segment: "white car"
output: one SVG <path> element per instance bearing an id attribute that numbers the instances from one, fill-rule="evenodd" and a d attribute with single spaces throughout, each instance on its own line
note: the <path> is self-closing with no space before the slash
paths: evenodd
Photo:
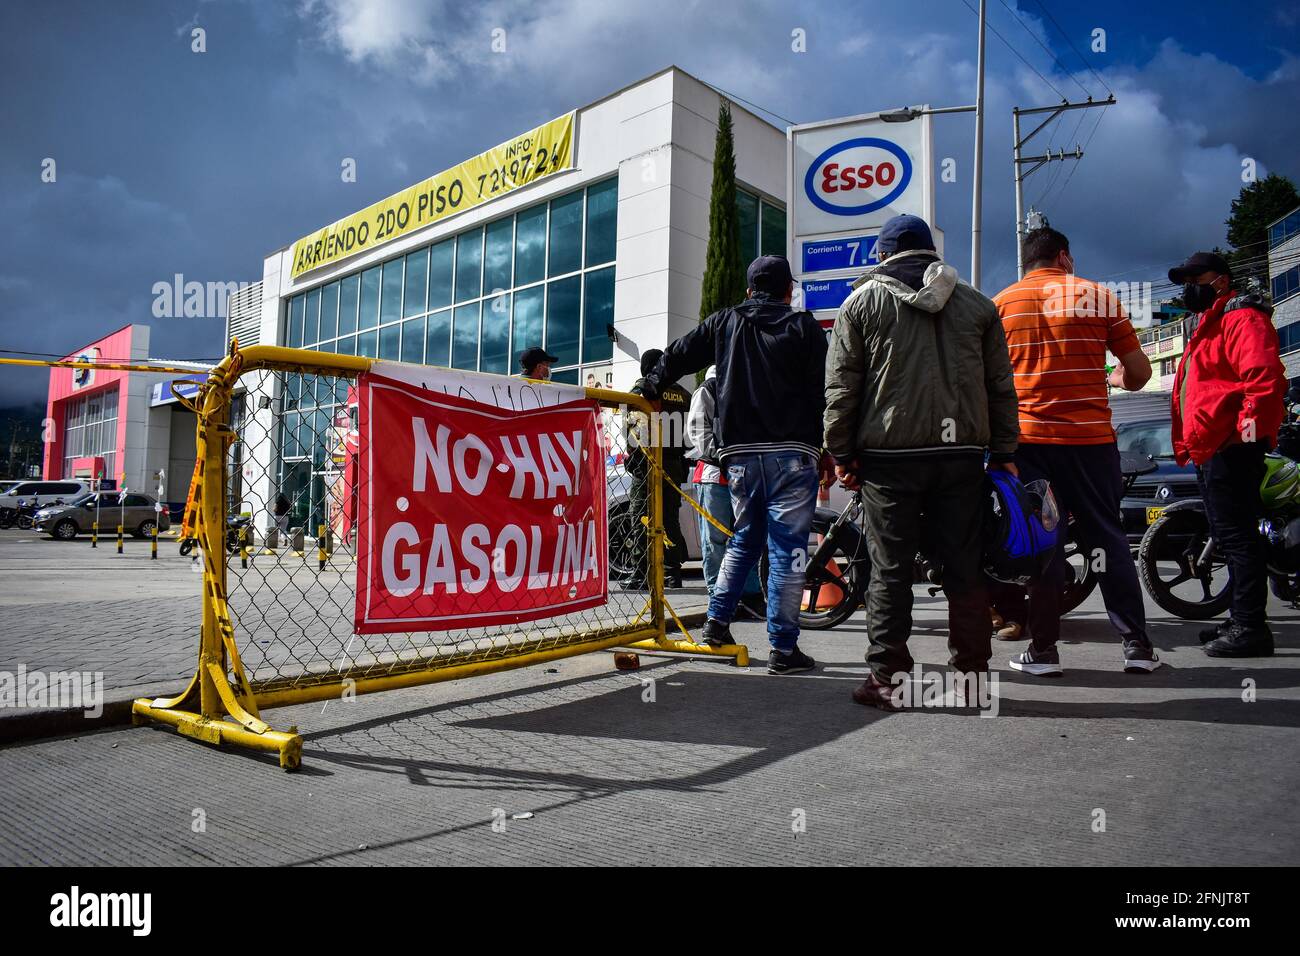
<path id="1" fill-rule="evenodd" d="M 16 510 L 20 501 L 26 504 L 35 503 L 38 507 L 52 504 L 58 501 L 68 502 L 91 491 L 90 483 L 82 480 L 67 480 L 55 481 L 31 480 L 17 483 L 16 486 L 0 494 L 0 510 Z"/>

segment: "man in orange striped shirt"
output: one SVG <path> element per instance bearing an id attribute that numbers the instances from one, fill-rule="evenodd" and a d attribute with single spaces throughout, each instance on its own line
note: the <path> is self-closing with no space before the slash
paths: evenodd
<path id="1" fill-rule="evenodd" d="M 1139 391 L 1151 377 L 1151 366 L 1118 299 L 1104 287 L 1076 276 L 1067 236 L 1049 227 L 1028 232 L 1021 253 L 1026 276 L 994 297 L 1005 331 L 1019 402 L 1020 445 L 1015 458 L 1022 482 L 1048 479 L 1061 512 L 1072 515 L 1083 553 L 1099 565 L 1099 583 L 1110 620 L 1123 638 L 1125 671 L 1144 674 L 1160 665 L 1146 633 L 1143 599 L 1120 513 L 1123 486 L 1106 385 Z M 1062 673 L 1056 645 L 1060 628 L 1060 594 L 1069 571 L 1061 547 L 1046 575 L 1029 588 L 1029 648 L 1010 663 L 1014 669 L 1038 676 L 1056 676 Z M 1106 351 L 1117 357 L 1118 365 L 1108 377 L 1106 370 Z"/>

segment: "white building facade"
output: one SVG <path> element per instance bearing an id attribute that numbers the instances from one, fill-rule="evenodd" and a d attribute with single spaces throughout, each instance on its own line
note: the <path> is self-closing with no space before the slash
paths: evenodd
<path id="1" fill-rule="evenodd" d="M 518 356 L 526 347 L 541 346 L 557 357 L 554 380 L 626 390 L 639 375 L 639 356 L 684 334 L 698 323 L 706 251 L 714 147 L 721 96 L 707 85 L 676 68 L 669 68 L 575 111 L 574 166 L 375 248 L 293 278 L 291 246 L 267 255 L 260 284 L 231 305 L 230 329 L 243 345 L 272 344 L 504 374 L 518 374 Z M 298 394 L 290 377 L 284 394 L 249 395 L 243 418 L 242 507 L 264 516 L 282 491 L 294 502 L 296 524 L 315 525 L 328 475 L 294 436 L 309 421 L 308 434 L 324 434 L 337 411 L 340 395 Z M 785 250 L 786 133 L 733 103 L 742 260 Z M 466 155 L 491 144 L 467 144 Z"/>

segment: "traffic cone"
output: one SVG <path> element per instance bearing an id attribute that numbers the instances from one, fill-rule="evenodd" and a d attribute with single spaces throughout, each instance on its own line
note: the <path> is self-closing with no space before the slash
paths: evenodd
<path id="1" fill-rule="evenodd" d="M 810 590 L 805 588 L 802 597 L 802 606 L 806 611 L 819 612 L 829 610 L 842 602 L 846 596 L 844 590 L 833 582 L 822 583 L 818 593 L 816 607 L 809 607 L 812 597 Z M 827 560 L 826 567 L 836 579 L 842 578 L 843 572 L 833 557 Z"/>

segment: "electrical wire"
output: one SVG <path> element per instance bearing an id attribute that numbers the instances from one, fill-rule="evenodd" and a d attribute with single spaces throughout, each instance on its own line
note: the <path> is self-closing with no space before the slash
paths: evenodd
<path id="1" fill-rule="evenodd" d="M 1069 35 L 1060 25 L 1048 10 L 1042 0 L 1034 0 L 1039 7 L 1056 28 L 1066 42 L 1079 58 L 1084 65 L 1098 81 L 1111 97 L 1115 94 L 1098 71 L 1086 59 L 1070 39 Z"/>
<path id="2" fill-rule="evenodd" d="M 986 23 L 987 28 L 1014 54 L 1050 88 L 1065 102 L 1069 99 L 1035 67 L 990 23 Z M 978 17 L 978 11 L 966 0 L 962 0 L 963 5 Z"/>
<path id="3" fill-rule="evenodd" d="M 998 0 L 1003 7 L 1016 21 L 1053 60 L 1063 73 L 1068 76 L 1083 92 L 1088 98 L 1092 98 L 1091 92 L 1076 78 L 1072 72 L 1066 69 L 1054 52 L 1043 41 L 1025 22 L 1018 12 L 1008 5 L 1006 0 Z"/>

